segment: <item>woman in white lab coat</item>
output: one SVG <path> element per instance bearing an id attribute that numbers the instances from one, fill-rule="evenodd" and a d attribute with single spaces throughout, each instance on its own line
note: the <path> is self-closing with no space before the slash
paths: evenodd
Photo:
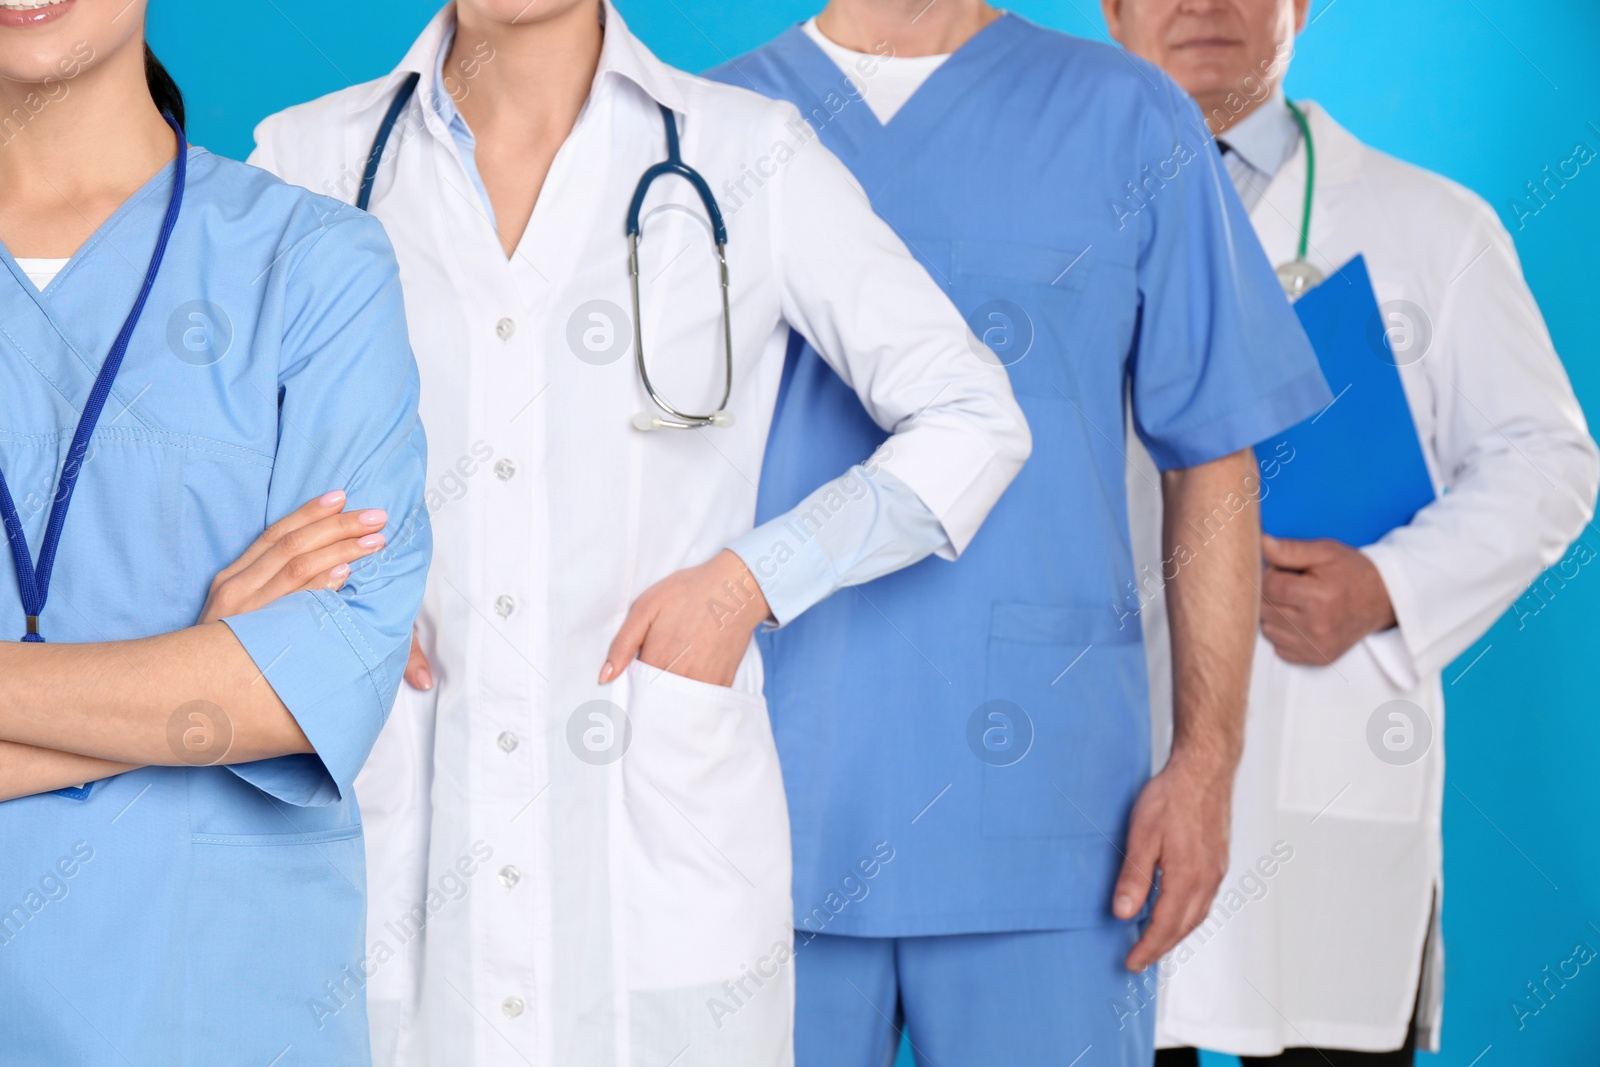
<path id="1" fill-rule="evenodd" d="M 1396 624 L 1362 635 L 1328 619 L 1359 620 L 1364 608 L 1337 603 L 1295 605 L 1286 617 L 1264 603 L 1234 805 L 1232 865 L 1209 917 L 1144 984 L 1158 1002 L 1158 1042 L 1262 1057 L 1301 1047 L 1381 1052 L 1402 1047 L 1415 1016 L 1416 1048 L 1438 1049 L 1444 962 L 1439 927 L 1444 736 L 1442 669 L 1480 637 L 1542 570 L 1558 560 L 1592 515 L 1598 473 L 1595 447 L 1504 228 L 1480 198 L 1440 177 L 1367 148 L 1314 104 L 1305 105 L 1317 158 L 1308 258 L 1325 276 L 1364 254 L 1399 371 L 1437 497 L 1408 523 L 1361 551 L 1381 578 Z M 1295 258 L 1308 167 L 1304 139 L 1268 185 L 1250 216 L 1273 263 Z M 1267 544 L 1267 600 L 1280 599 L 1274 576 L 1308 569 L 1326 590 L 1362 566 L 1356 554 L 1318 541 Z M 1143 499 L 1132 520 L 1143 573 L 1158 571 L 1159 499 L 1135 469 L 1129 487 Z M 1159 596 L 1146 612 L 1157 724 L 1170 732 L 1170 682 Z"/>
<path id="2" fill-rule="evenodd" d="M 752 632 L 769 614 L 781 624 L 825 594 L 934 552 L 959 553 L 1027 455 L 1030 439 L 1006 380 L 954 309 L 792 107 L 666 67 L 598 0 L 459 0 L 435 18 L 392 74 L 271 117 L 258 130 L 254 161 L 303 186 L 354 201 L 374 137 L 402 86 L 415 74 L 421 85 L 399 112 L 370 200 L 396 247 L 423 387 L 436 559 L 418 630 L 436 689 L 404 695 L 358 787 L 366 816 L 372 875 L 369 958 L 363 961 L 378 1063 L 781 1067 L 791 1061 L 792 972 L 789 828 Z M 662 414 L 641 384 L 636 358 L 625 217 L 642 173 L 668 157 L 667 120 L 681 137 L 682 160 L 703 174 L 726 217 L 731 285 L 732 425 L 641 432 L 634 417 Z M 793 556 L 755 560 L 726 550 L 753 526 L 757 484 L 791 326 L 817 344 L 893 438 L 793 542 Z M 666 177 L 644 199 L 639 270 L 645 356 L 653 385 L 680 410 L 712 412 L 725 386 L 719 265 L 706 210 L 688 181 Z M 859 518 L 903 517 L 939 534 L 932 545 Z"/>

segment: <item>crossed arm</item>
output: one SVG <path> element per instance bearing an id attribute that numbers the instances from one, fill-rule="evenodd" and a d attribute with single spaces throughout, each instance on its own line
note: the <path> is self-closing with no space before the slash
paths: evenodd
<path id="1" fill-rule="evenodd" d="M 0 736 L 5 738 L 5 783 L 2 795 L 23 795 L 104 777 L 143 765 L 173 765 L 185 762 L 168 742 L 168 724 L 183 706 L 201 701 L 221 709 L 232 729 L 233 741 L 226 758 L 234 763 L 312 750 L 298 725 L 225 624 L 210 622 L 176 632 L 134 641 L 70 645 L 0 645 L 0 675 L 7 679 L 0 691 Z"/>
<path id="2" fill-rule="evenodd" d="M 343 512 L 342 492 L 317 499 L 268 529 L 241 558 L 215 578 L 200 622 L 194 627 L 145 639 L 93 644 L 0 644 L 0 801 L 114 776 L 140 766 L 247 762 L 313 750 L 304 732 L 222 618 L 249 612 L 302 589 L 339 589 L 350 574 L 350 564 L 383 548 L 382 525 L 388 520 L 382 511 Z M 180 741 L 189 714 L 199 707 L 227 728 L 215 755 L 187 750 Z"/>

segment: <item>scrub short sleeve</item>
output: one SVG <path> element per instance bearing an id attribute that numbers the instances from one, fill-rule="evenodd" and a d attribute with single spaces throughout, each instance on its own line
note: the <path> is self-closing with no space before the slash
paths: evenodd
<path id="1" fill-rule="evenodd" d="M 279 441 L 269 499 L 269 521 L 276 521 L 320 494 L 342 487 L 352 509 L 383 508 L 389 514 L 386 549 L 353 565 L 352 574 L 340 592 L 295 593 L 255 612 L 225 620 L 311 741 L 315 756 L 291 756 L 232 766 L 233 773 L 281 800 L 296 805 L 330 804 L 347 796 L 392 707 L 405 664 L 431 555 L 431 531 L 423 501 L 426 447 L 418 415 L 419 377 L 407 335 L 397 265 L 380 223 L 347 207 L 334 214 L 289 262 L 284 292 L 284 329 L 279 386 Z"/>
<path id="2" fill-rule="evenodd" d="M 1158 466 L 1164 470 L 1196 466 L 1247 448 L 1313 415 L 1332 399 L 1311 347 L 1266 258 L 1196 105 L 1168 80 L 1161 81 L 1158 106 L 1150 109 L 1142 129 L 1143 205 L 1135 217 L 1141 231 L 1137 265 L 1140 317 L 1131 370 L 1133 415 L 1136 430 Z"/>

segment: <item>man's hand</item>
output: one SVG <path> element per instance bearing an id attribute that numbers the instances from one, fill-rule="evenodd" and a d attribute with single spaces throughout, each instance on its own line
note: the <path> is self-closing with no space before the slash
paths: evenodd
<path id="1" fill-rule="evenodd" d="M 1333 663 L 1367 635 L 1396 625 L 1396 616 L 1379 571 L 1363 553 L 1334 540 L 1285 540 L 1262 536 L 1263 555 L 1266 562 L 1261 609 L 1261 630 L 1282 659 L 1295 664 L 1323 666 Z"/>
<path id="2" fill-rule="evenodd" d="M 612 644 L 598 680 L 603 685 L 618 676 L 636 656 L 644 663 L 677 675 L 718 686 L 730 686 L 756 628 L 770 617 L 770 607 L 745 562 L 731 550 L 724 550 L 707 563 L 677 572 L 650 587 L 636 600 Z"/>
<path id="3" fill-rule="evenodd" d="M 1161 870 L 1161 891 L 1146 930 L 1125 961 L 1129 971 L 1141 971 L 1170 951 L 1202 921 L 1228 868 L 1232 768 L 1200 767 L 1176 757 L 1143 788 L 1133 811 L 1124 862 L 1114 894 L 1113 913 L 1121 920 L 1131 919 L 1142 909 L 1152 888 L 1156 869 Z"/>

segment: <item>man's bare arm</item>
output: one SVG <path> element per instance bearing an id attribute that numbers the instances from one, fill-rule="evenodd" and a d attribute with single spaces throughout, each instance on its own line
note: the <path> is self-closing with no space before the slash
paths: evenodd
<path id="1" fill-rule="evenodd" d="M 1133 813 L 1123 870 L 1114 893 L 1114 913 L 1129 919 L 1143 907 L 1159 868 L 1162 891 L 1146 931 L 1127 959 L 1129 970 L 1142 970 L 1170 950 L 1203 919 L 1227 870 L 1232 788 L 1242 746 L 1244 715 L 1258 615 L 1260 525 L 1254 452 L 1245 450 L 1204 465 L 1163 473 L 1163 553 L 1175 575 L 1166 585 L 1172 647 L 1174 740 L 1170 762 L 1145 786 Z"/>
<path id="2" fill-rule="evenodd" d="M 173 736 L 181 739 L 197 713 L 207 717 L 226 744 L 209 762 L 239 763 L 313 750 L 303 731 L 230 630 L 220 621 L 150 638 L 100 644 L 0 644 L 0 740 L 114 762 L 147 765 L 177 765 L 198 762 Z"/>
<path id="3" fill-rule="evenodd" d="M 1163 546 L 1169 557 L 1188 549 L 1194 557 L 1167 585 L 1174 679 L 1174 731 L 1172 760 L 1202 768 L 1226 780 L 1229 793 L 1242 748 L 1244 716 L 1258 622 L 1261 571 L 1259 504 L 1252 490 L 1258 485 L 1253 451 L 1246 450 L 1204 466 L 1163 474 L 1164 515 Z M 1216 533 L 1216 514 L 1232 517 Z M 1235 515 L 1229 506 L 1242 501 L 1246 506 Z"/>

